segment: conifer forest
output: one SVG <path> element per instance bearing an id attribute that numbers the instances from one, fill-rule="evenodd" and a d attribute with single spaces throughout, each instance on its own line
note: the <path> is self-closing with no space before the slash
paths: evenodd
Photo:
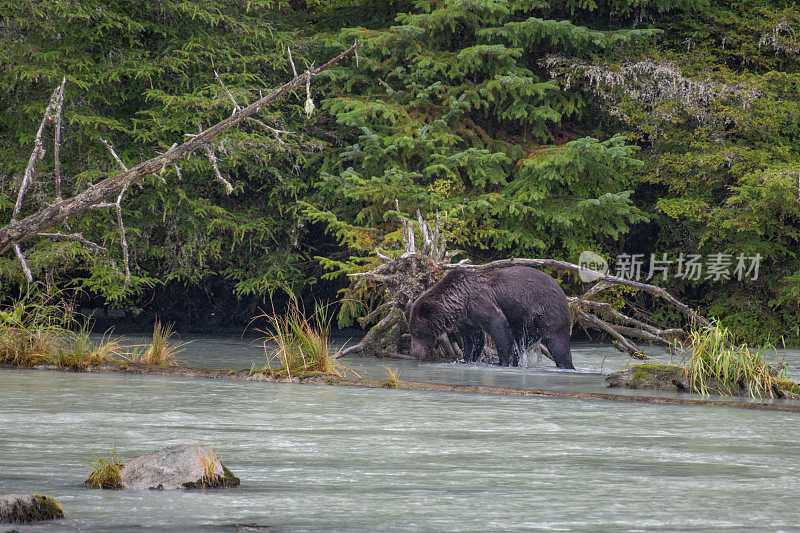
<path id="1" fill-rule="evenodd" d="M 800 343 L 800 17 L 795 2 L 747 0 L 714 3 L 706 0 L 159 0 L 154 2 L 38 0 L 2 3 L 0 41 L 0 216 L 4 225 L 91 189 L 105 180 L 171 149 L 358 43 L 353 52 L 216 138 L 109 197 L 21 240 L 6 240 L 0 260 L 0 291 L 6 300 L 17 298 L 32 283 L 78 292 L 83 305 L 127 309 L 130 316 L 195 314 L 186 325 L 223 327 L 246 320 L 273 298 L 337 302 L 338 326 L 349 326 L 381 305 L 381 294 L 364 286 L 342 298 L 351 274 L 369 271 L 380 262 L 376 252 L 394 257 L 402 251 L 402 219 L 439 217 L 448 248 L 478 264 L 508 257 L 546 258 L 576 263 L 584 251 L 598 254 L 614 275 L 659 285 L 749 342 Z M 666 322 L 677 319 L 669 309 L 649 309 Z M 575 276 L 558 275 L 565 288 L 576 283 Z"/>

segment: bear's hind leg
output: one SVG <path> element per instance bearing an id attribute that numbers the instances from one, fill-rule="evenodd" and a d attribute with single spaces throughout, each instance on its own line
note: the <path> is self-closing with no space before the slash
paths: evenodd
<path id="1" fill-rule="evenodd" d="M 492 338 L 496 346 L 499 358 L 499 362 L 500 366 L 509 366 L 514 355 L 516 343 L 510 326 L 504 315 L 498 308 L 496 313 L 489 317 L 484 326 L 485 330 Z"/>

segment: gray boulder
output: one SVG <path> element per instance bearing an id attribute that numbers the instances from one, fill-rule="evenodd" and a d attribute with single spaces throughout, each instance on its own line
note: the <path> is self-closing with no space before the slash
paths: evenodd
<path id="1" fill-rule="evenodd" d="M 232 487 L 239 485 L 240 480 L 224 466 L 211 448 L 197 445 L 175 445 L 138 457 L 126 463 L 121 472 L 122 487 L 126 489 L 148 489 L 163 490 L 193 488 Z"/>
<path id="2" fill-rule="evenodd" d="M 10 494 L 12 495 L 0 495 L 0 523 L 26 523 L 39 521 L 59 519 L 64 517 L 64 512 L 59 502 L 52 498 L 47 497 L 40 494 L 22 495 Z"/>

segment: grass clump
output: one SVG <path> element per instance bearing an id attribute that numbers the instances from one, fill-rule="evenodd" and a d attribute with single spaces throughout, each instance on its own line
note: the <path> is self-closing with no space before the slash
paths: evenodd
<path id="1" fill-rule="evenodd" d="M 394 369 L 384 366 L 386 373 L 386 380 L 380 385 L 384 388 L 397 388 L 399 381 L 399 374 L 400 374 L 398 369 Z"/>
<path id="2" fill-rule="evenodd" d="M 325 307 L 315 303 L 314 313 L 309 316 L 303 306 L 293 296 L 284 315 L 275 314 L 274 306 L 272 315 L 263 314 L 256 318 L 267 318 L 269 330 L 256 329 L 266 335 L 264 345 L 268 363 L 261 369 L 262 372 L 290 377 L 307 377 L 315 375 L 341 375 L 341 367 L 336 360 L 337 353 L 333 350 L 329 339 L 330 329 L 330 321 Z M 274 343 L 277 347 L 270 351 L 268 347 L 268 343 Z"/>
<path id="3" fill-rule="evenodd" d="M 216 481 L 218 476 L 215 472 L 215 467 L 218 460 L 218 457 L 213 447 L 209 446 L 206 448 L 201 450 L 200 455 L 200 463 L 202 471 L 202 475 L 199 483 L 204 486 L 211 486 Z"/>
<path id="4" fill-rule="evenodd" d="M 183 344 L 177 344 L 172 341 L 172 338 L 175 334 L 172 324 L 162 325 L 159 319 L 155 320 L 152 340 L 149 345 L 136 347 L 130 356 L 132 362 L 164 366 L 176 366 L 180 363 L 175 356 L 185 349 Z"/>
<path id="5" fill-rule="evenodd" d="M 122 346 L 118 340 L 111 338 L 110 332 L 106 332 L 99 342 L 94 342 L 90 336 L 91 320 L 85 320 L 74 330 L 66 331 L 63 335 L 63 344 L 55 353 L 48 357 L 48 361 L 59 367 L 82 369 L 109 361 L 118 360 L 122 350 Z"/>
<path id="6" fill-rule="evenodd" d="M 75 313 L 72 302 L 60 292 L 52 292 L 33 283 L 27 291 L 9 305 L 0 309 L 0 364 L 28 367 L 48 363 L 60 368 L 80 370 L 109 361 L 128 361 L 163 366 L 180 364 L 176 357 L 183 349 L 182 344 L 176 344 L 172 339 L 175 333 L 171 324 L 164 325 L 156 318 L 151 343 L 141 346 L 124 346 L 107 331 L 98 342 L 93 340 L 91 330 L 93 319 Z"/>
<path id="7" fill-rule="evenodd" d="M 767 359 L 767 353 L 775 348 L 771 344 L 755 349 L 743 344 L 736 344 L 733 333 L 718 323 L 690 331 L 689 342 L 691 354 L 684 367 L 685 373 L 692 390 L 704 395 L 715 393 L 722 395 L 739 395 L 746 391 L 751 398 L 771 398 L 785 396 L 784 392 L 793 392 L 799 385 L 787 377 L 783 365 L 772 366 Z"/>
<path id="8" fill-rule="evenodd" d="M 183 483 L 183 487 L 191 489 L 201 488 L 202 489 L 209 488 L 234 487 L 240 485 L 240 479 L 222 464 L 216 452 L 211 445 L 200 449 L 200 464 L 202 472 L 201 478 L 194 482 L 189 482 Z M 222 474 L 217 473 L 216 466 L 218 463 L 222 468 Z"/>
<path id="9" fill-rule="evenodd" d="M 90 487 L 104 489 L 119 489 L 123 488 L 121 474 L 123 466 L 122 460 L 117 455 L 115 449 L 108 459 L 98 456 L 93 459 L 91 463 L 93 471 L 84 484 Z"/>
<path id="10" fill-rule="evenodd" d="M 10 305 L 0 311 L 0 362 L 20 366 L 31 366 L 45 361 L 63 347 L 63 339 L 73 321 L 72 310 L 64 300 L 57 301 L 32 287 Z"/>
<path id="11" fill-rule="evenodd" d="M 81 317 L 75 314 L 70 300 L 63 298 L 60 292 L 49 294 L 47 290 L 43 291 L 32 285 L 25 294 L 4 309 L 0 310 L 0 363 L 22 366 L 32 366 L 42 363 L 50 363 L 60 367 L 81 369 L 110 360 L 119 352 L 120 346 L 118 342 L 105 335 L 98 344 L 90 339 L 92 318 Z"/>

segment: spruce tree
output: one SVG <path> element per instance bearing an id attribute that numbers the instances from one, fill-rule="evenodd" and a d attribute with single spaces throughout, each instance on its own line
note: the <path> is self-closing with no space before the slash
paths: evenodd
<path id="1" fill-rule="evenodd" d="M 305 207 L 310 218 L 323 222 L 348 246 L 366 251 L 379 244 L 383 235 L 363 229 L 384 227 L 397 199 L 401 213 L 440 213 L 452 243 L 475 254 L 518 256 L 545 255 L 575 260 L 582 249 L 599 248 L 605 239 L 616 239 L 645 216 L 631 201 L 631 178 L 639 164 L 635 147 L 617 135 L 589 136 L 598 126 L 583 114 L 588 103 L 584 95 L 550 78 L 542 61 L 555 53 L 590 60 L 608 58 L 654 35 L 656 30 L 625 27 L 633 19 L 620 9 L 634 4 L 597 6 L 594 2 L 564 3 L 534 1 L 450 0 L 435 2 L 420 0 L 396 17 L 396 25 L 380 29 L 353 28 L 342 31 L 336 39 L 346 44 L 356 38 L 364 43 L 360 68 L 346 67 L 331 75 L 332 83 L 341 87 L 340 93 L 326 99 L 322 107 L 355 133 L 349 146 L 328 158 L 321 174 L 319 197 Z M 600 12 L 616 14 L 617 27 L 607 27 Z"/>

